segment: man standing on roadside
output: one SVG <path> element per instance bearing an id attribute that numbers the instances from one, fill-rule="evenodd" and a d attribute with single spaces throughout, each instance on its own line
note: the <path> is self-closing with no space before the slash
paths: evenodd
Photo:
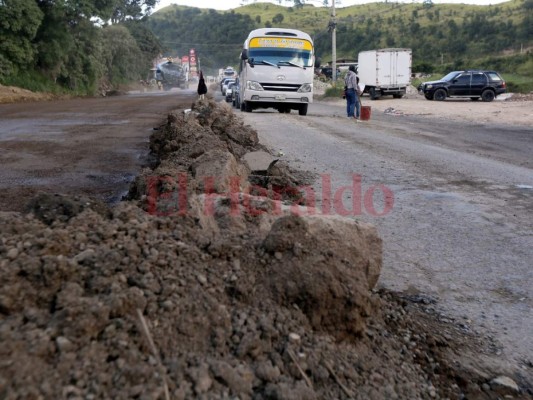
<path id="1" fill-rule="evenodd" d="M 354 112 L 356 121 L 358 122 L 360 121 L 361 109 L 362 102 L 361 101 L 361 96 L 363 92 L 362 88 L 361 90 L 360 80 L 358 76 L 356 76 L 356 82 L 357 82 L 355 90 L 355 110 Z"/>
<path id="2" fill-rule="evenodd" d="M 359 103 L 357 77 L 355 73 L 355 66 L 351 65 L 345 77 L 345 89 L 347 105 L 347 116 L 350 118 L 354 118 L 359 119 L 359 109 L 361 108 L 355 106 Z M 358 111 L 356 115 L 354 115 L 354 110 Z"/>
<path id="3" fill-rule="evenodd" d="M 205 82 L 205 81 L 202 70 L 201 72 L 200 70 L 200 76 L 197 91 L 200 100 L 203 100 L 206 93 L 207 93 L 208 89 Z"/>

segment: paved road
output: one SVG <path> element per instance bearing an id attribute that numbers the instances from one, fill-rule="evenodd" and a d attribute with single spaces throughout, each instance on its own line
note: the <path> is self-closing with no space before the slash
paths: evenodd
<path id="1" fill-rule="evenodd" d="M 525 366 L 533 353 L 533 322 L 531 311 L 533 302 L 533 130 L 527 127 L 491 126 L 438 121 L 427 118 L 376 114 L 371 121 L 358 123 L 345 117 L 343 105 L 338 103 L 313 103 L 306 117 L 269 110 L 241 114 L 246 122 L 258 130 L 261 141 L 277 153 L 280 149 L 291 166 L 319 174 L 314 186 L 320 200 L 324 176 L 331 181 L 332 193 L 345 186 L 353 186 L 353 174 L 362 176 L 362 196 L 374 187 L 375 210 L 356 201 L 364 214 L 357 217 L 376 224 L 384 240 L 384 264 L 380 284 L 391 289 L 423 294 L 437 300 L 441 310 L 471 330 L 493 336 L 502 346 L 493 350 L 501 362 L 530 375 L 531 369 Z M 374 216 L 385 211 L 383 191 L 377 185 L 383 185 L 393 193 L 394 201 L 392 209 L 383 216 Z M 343 198 L 346 209 L 351 209 L 354 191 L 345 189 Z"/>

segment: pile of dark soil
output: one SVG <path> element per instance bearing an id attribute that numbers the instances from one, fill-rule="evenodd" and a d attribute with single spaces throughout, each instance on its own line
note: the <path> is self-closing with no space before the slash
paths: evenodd
<path id="1" fill-rule="evenodd" d="M 334 217 L 289 215 L 281 203 L 247 194 L 249 172 L 240 160 L 245 153 L 260 148 L 256 133 L 237 119 L 228 108 L 209 102 L 197 102 L 190 113 L 176 112 L 154 133 L 150 146 L 159 161 L 143 171 L 130 191 L 131 200 L 110 208 L 87 199 L 42 195 L 31 203 L 28 214 L 0 212 L 0 399 L 165 399 L 417 399 L 450 398 L 496 399 L 508 395 L 517 398 L 531 398 L 523 389 L 519 392 L 504 380 L 492 381 L 498 371 L 479 371 L 457 360 L 484 350 L 485 344 L 462 331 L 460 326 L 437 320 L 433 303 L 374 289 L 381 269 L 381 241 L 372 225 Z M 164 201 L 171 205 L 164 213 L 159 204 Z M 206 177 L 213 177 L 213 185 L 206 188 Z"/>

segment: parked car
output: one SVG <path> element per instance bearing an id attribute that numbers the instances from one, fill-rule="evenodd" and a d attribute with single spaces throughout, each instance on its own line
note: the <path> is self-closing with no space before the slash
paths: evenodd
<path id="1" fill-rule="evenodd" d="M 449 97 L 458 97 L 469 98 L 474 101 L 481 99 L 485 102 L 493 101 L 495 97 L 506 92 L 506 83 L 498 73 L 494 71 L 467 70 L 465 71 L 455 71 L 451 72 L 438 81 L 425 82 L 419 85 L 418 89 L 419 93 L 424 95 L 427 100 L 433 100 L 442 101 Z"/>
<path id="2" fill-rule="evenodd" d="M 224 84 L 225 84 L 230 80 L 234 78 L 223 78 L 220 82 L 220 89 L 223 94 L 223 88 Z"/>
<path id="3" fill-rule="evenodd" d="M 235 88 L 235 81 L 229 83 L 225 91 L 225 98 L 226 102 L 231 102 L 232 100 L 232 95 L 233 91 Z"/>
<path id="4" fill-rule="evenodd" d="M 233 107 L 238 108 L 240 108 L 240 87 L 239 78 L 237 78 L 233 86 L 232 91 L 232 99 L 231 99 Z"/>
<path id="5" fill-rule="evenodd" d="M 324 75 L 327 78 L 332 79 L 332 74 L 333 68 L 331 67 L 323 67 L 320 69 L 320 73 Z M 341 71 L 338 67 L 336 76 L 338 78 L 340 75 Z"/>
<path id="6" fill-rule="evenodd" d="M 226 95 L 226 91 L 230 83 L 234 83 L 235 81 L 235 79 L 229 79 L 223 84 L 222 89 L 222 93 L 225 97 Z"/>

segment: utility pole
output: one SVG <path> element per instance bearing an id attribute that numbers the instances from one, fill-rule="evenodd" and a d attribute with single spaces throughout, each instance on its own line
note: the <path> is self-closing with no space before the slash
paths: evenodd
<path id="1" fill-rule="evenodd" d="M 332 29 L 332 76 L 333 84 L 335 85 L 337 77 L 336 64 L 336 21 L 335 4 L 336 0 L 332 0 L 332 20 L 333 24 Z"/>

